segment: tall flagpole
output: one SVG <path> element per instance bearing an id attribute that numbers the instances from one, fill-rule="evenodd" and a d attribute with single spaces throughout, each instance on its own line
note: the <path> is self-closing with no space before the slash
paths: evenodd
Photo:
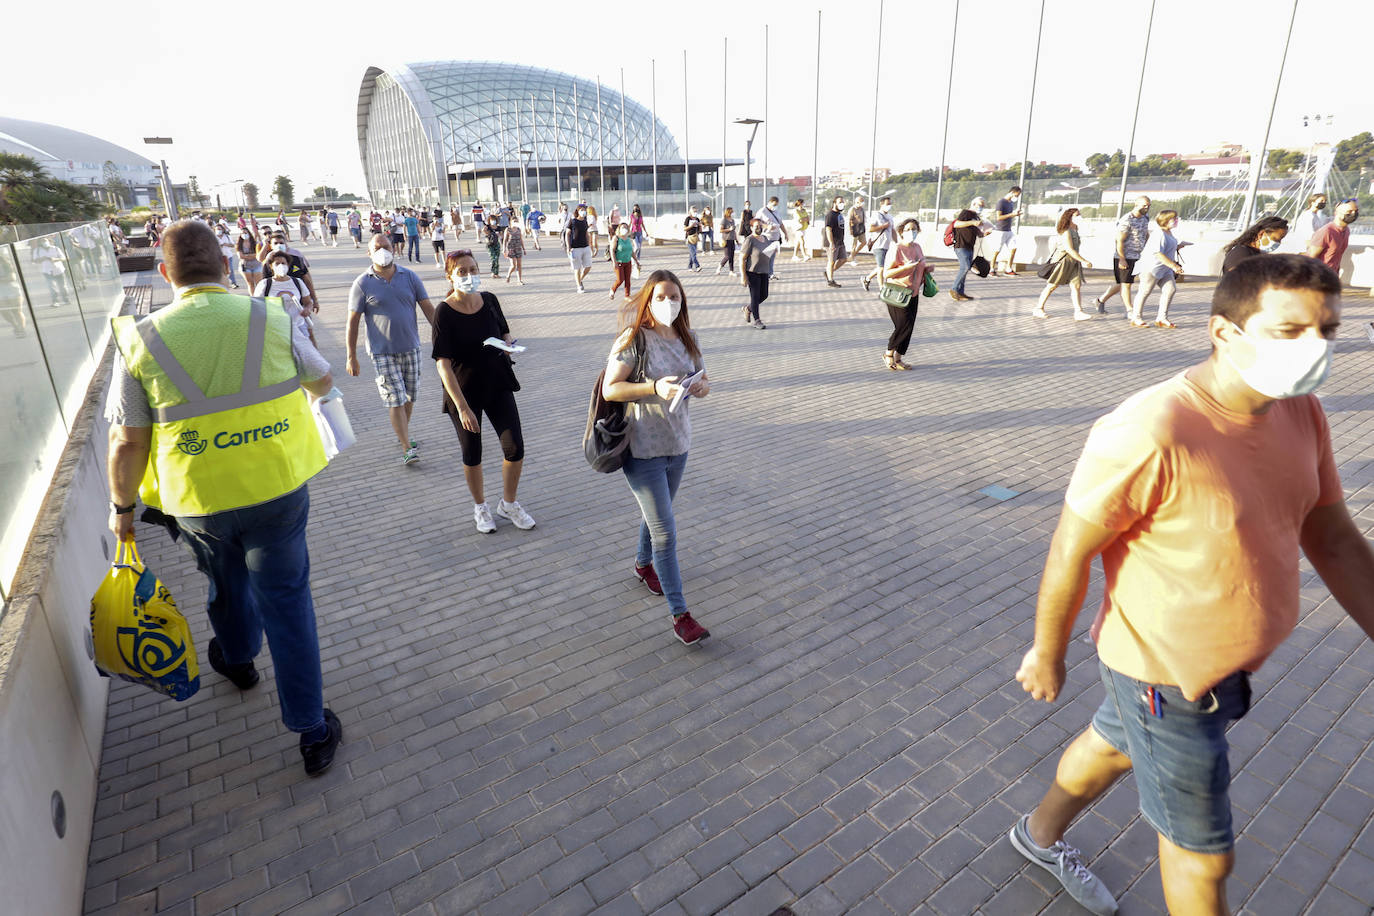
<path id="1" fill-rule="evenodd" d="M 763 109 L 764 119 L 763 130 L 764 134 L 763 143 L 763 194 L 760 204 L 760 208 L 766 207 L 769 195 L 768 174 L 768 159 L 770 128 L 768 109 L 769 93 L 769 27 L 765 23 L 764 30 L 764 55 L 765 67 L 764 76 Z"/>
<path id="2" fill-rule="evenodd" d="M 937 175 L 934 222 L 938 225 L 940 221 L 940 208 L 942 193 L 943 175 L 945 167 L 950 106 L 957 45 L 957 34 L 959 11 L 959 0 L 955 0 L 954 19 L 950 50 L 950 63 L 947 90 L 947 97 L 943 131 L 940 163 Z"/>
<path id="3" fill-rule="evenodd" d="M 580 203 L 582 199 L 583 187 L 582 160 L 582 127 L 580 115 L 580 105 L 576 82 L 574 82 L 573 87 L 575 142 L 577 177 L 577 200 L 573 207 L 575 212 L 576 203 Z"/>
<path id="4" fill-rule="evenodd" d="M 657 134 L 656 129 L 657 125 L 656 108 L 656 62 L 651 58 L 651 112 L 652 160 L 652 174 L 653 186 L 652 190 L 653 210 L 653 215 L 656 220 L 658 215 L 657 192 Z"/>
<path id="5" fill-rule="evenodd" d="M 722 99 L 722 161 L 719 176 L 719 184 L 721 191 L 720 207 L 722 215 L 725 207 L 726 169 L 725 163 L 727 158 L 728 142 L 728 37 L 724 37 L 723 42 L 722 71 L 723 82 Z"/>
<path id="6" fill-rule="evenodd" d="M 875 93 L 872 140 L 871 145 L 867 209 L 870 213 L 874 205 L 873 197 L 874 189 L 874 175 L 876 168 L 876 142 L 878 130 L 879 107 L 880 99 L 882 34 L 883 24 L 884 2 L 880 0 L 878 15 L 877 42 L 875 57 Z"/>
<path id="7" fill-rule="evenodd" d="M 507 166 L 508 150 L 505 122 L 505 111 L 504 107 L 500 109 L 499 118 L 499 127 L 501 140 L 502 156 L 503 194 L 506 203 L 510 200 L 508 170 Z"/>
<path id="8" fill-rule="evenodd" d="M 620 67 L 620 81 L 621 135 L 623 178 L 623 184 L 622 191 L 626 198 L 626 212 L 633 208 L 629 200 L 630 188 L 628 165 L 628 152 L 626 128 L 626 109 L 623 67 Z"/>
<path id="9" fill-rule="evenodd" d="M 1038 69 L 1043 33 L 1043 24 L 1045 8 L 1045 0 L 1041 0 L 1040 15 L 1037 30 L 1037 41 L 1032 76 L 1030 101 L 1028 107 L 1027 125 L 1026 129 L 1025 142 L 1019 175 L 1018 186 L 1024 187 L 1027 163 L 1029 155 L 1029 147 L 1038 75 Z M 1017 216 L 1016 226 L 1019 231 L 1021 217 Z M 1010 269 L 1015 269 L 1014 263 Z M 1011 247 L 1015 247 L 1014 240 Z"/>
<path id="10" fill-rule="evenodd" d="M 1287 36 L 1276 79 L 1274 94 L 1262 144 L 1257 156 L 1251 156 L 1251 176 L 1245 202 L 1242 226 L 1248 226 L 1253 222 L 1259 182 L 1265 165 L 1271 128 L 1279 92 L 1281 86 L 1298 5 L 1298 0 L 1294 0 Z"/>
<path id="11" fill-rule="evenodd" d="M 684 145 L 683 149 L 684 159 L 684 213 L 690 209 L 690 135 L 688 105 L 688 96 L 689 92 L 688 83 L 688 71 L 687 52 L 684 48 L 683 53 L 684 92 Z"/>
<path id="12" fill-rule="evenodd" d="M 601 213 L 606 214 L 605 197 L 605 183 L 604 130 L 602 120 L 602 103 L 599 73 L 596 78 L 597 124 L 598 138 L 599 172 L 599 184 L 601 208 Z"/>
<path id="13" fill-rule="evenodd" d="M 1123 171 L 1116 214 L 1119 220 L 1124 204 L 1137 124 L 1144 77 L 1147 63 L 1156 0 L 1151 0 L 1151 4 L 1147 26 L 1138 85 L 1136 102 L 1129 142 L 1123 165 Z"/>
<path id="14" fill-rule="evenodd" d="M 543 204 L 542 195 L 542 177 L 541 173 L 542 163 L 539 151 L 539 142 L 537 122 L 537 108 L 535 98 L 532 94 L 530 98 L 531 104 L 531 128 L 532 148 L 534 155 L 536 178 L 536 207 L 542 211 Z"/>
<path id="15" fill-rule="evenodd" d="M 555 167 L 555 196 L 561 203 L 561 134 L 560 111 L 558 104 L 556 87 L 552 91 L 555 140 L 554 145 Z"/>
<path id="16" fill-rule="evenodd" d="M 817 210 L 818 162 L 819 97 L 821 66 L 821 28 L 822 14 L 819 8 L 817 12 L 816 64 L 815 95 L 813 125 L 813 172 L 811 177 L 812 193 L 812 203 L 811 210 L 813 220 L 820 222 L 820 215 Z"/>

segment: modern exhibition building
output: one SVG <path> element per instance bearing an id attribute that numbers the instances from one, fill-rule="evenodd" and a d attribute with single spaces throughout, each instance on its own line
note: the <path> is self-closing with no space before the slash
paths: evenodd
<path id="1" fill-rule="evenodd" d="M 57 125 L 0 116 L 0 152 L 30 156 L 53 178 L 86 186 L 97 198 L 106 199 L 112 194 L 111 178 L 121 185 L 120 204 L 130 206 L 146 206 L 160 197 L 158 164 L 144 156 L 97 137 Z"/>
<path id="2" fill-rule="evenodd" d="M 357 113 L 358 144 L 369 196 L 374 206 L 460 204 L 464 201 L 529 200 L 546 208 L 555 201 L 585 198 L 595 206 L 640 203 L 647 215 L 655 196 L 667 207 L 683 208 L 685 176 L 690 175 L 692 194 L 707 202 L 716 185 L 721 163 L 719 156 L 687 161 L 670 131 L 644 105 L 597 81 L 536 67 L 486 61 L 435 61 L 367 69 L 360 88 Z"/>

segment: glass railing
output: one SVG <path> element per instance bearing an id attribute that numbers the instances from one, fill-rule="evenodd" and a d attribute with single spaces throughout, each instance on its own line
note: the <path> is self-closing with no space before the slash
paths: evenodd
<path id="1" fill-rule="evenodd" d="M 109 335 L 109 319 L 121 310 L 124 294 L 115 254 L 103 221 L 58 227 L 37 235 L 27 230 L 33 227 L 8 227 L 9 244 L 0 244 L 0 442 L 0 599 L 7 600 L 21 556 L 93 374 L 104 355 Z"/>

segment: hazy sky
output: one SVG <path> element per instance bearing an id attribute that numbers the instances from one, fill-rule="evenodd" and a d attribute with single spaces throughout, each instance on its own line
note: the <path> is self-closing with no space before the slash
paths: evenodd
<path id="1" fill-rule="evenodd" d="M 197 173 L 203 189 L 244 177 L 266 190 L 278 172 L 294 178 L 299 196 L 326 181 L 343 191 L 364 192 L 356 136 L 357 88 L 367 65 L 432 59 L 496 59 L 563 70 L 618 86 L 622 66 L 628 96 L 650 104 L 650 58 L 657 60 L 657 114 L 694 155 L 721 155 L 722 115 L 764 117 L 764 31 L 768 25 L 768 122 L 753 150 L 774 177 L 811 173 L 816 75 L 817 5 L 729 0 L 587 4 L 556 1 L 366 4 L 351 0 L 290 0 L 265 7 L 193 1 L 137 7 L 86 0 L 67 0 L 59 17 L 45 4 L 12 5 L 6 11 L 8 86 L 2 113 L 83 130 L 153 157 L 165 155 L 176 181 Z M 822 10 L 819 171 L 869 164 L 875 85 L 880 89 L 876 163 L 902 171 L 938 165 L 956 0 L 885 0 L 880 72 L 875 65 L 879 0 L 826 1 Z M 1259 146 L 1293 4 L 1290 0 L 1158 0 L 1135 152 L 1191 152 L 1226 140 Z M 1029 159 L 1080 163 L 1089 152 L 1127 147 L 1149 2 L 1047 0 Z M 1023 150 L 1040 3 L 1035 0 L 961 0 L 946 161 L 958 167 L 1018 161 Z M 1360 73 L 1333 57 L 1332 39 L 1350 34 L 1357 56 L 1374 32 L 1374 4 L 1366 0 L 1301 0 L 1270 146 L 1304 146 L 1314 138 L 1300 116 L 1335 114 L 1335 138 L 1374 128 L 1374 105 Z M 744 129 L 731 125 L 726 136 L 730 157 L 743 155 Z M 723 112 L 722 43 L 729 38 L 729 99 Z M 173 136 L 173 147 L 144 147 L 142 136 Z M 683 50 L 688 54 L 688 98 L 684 101 Z"/>

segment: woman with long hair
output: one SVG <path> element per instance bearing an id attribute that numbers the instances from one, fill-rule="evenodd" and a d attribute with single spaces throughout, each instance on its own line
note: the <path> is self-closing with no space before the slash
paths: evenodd
<path id="1" fill-rule="evenodd" d="M 522 228 L 517 220 L 512 220 L 503 231 L 503 243 L 504 253 L 510 263 L 505 282 L 509 283 L 514 273 L 520 285 L 525 285 L 523 278 L 523 258 L 525 251 Z"/>
<path id="2" fill-rule="evenodd" d="M 735 275 L 735 256 L 737 240 L 737 227 L 733 215 L 734 211 L 732 207 L 727 206 L 720 221 L 720 236 L 723 255 L 715 272 L 718 276 L 722 269 L 728 269 L 730 277 Z"/>
<path id="3" fill-rule="evenodd" d="M 1160 300 L 1154 327 L 1174 330 L 1177 326 L 1168 319 L 1168 309 L 1177 290 L 1177 277 L 1183 275 L 1183 268 L 1179 259 L 1179 249 L 1186 244 L 1179 241 L 1173 234 L 1180 222 L 1177 210 L 1167 209 L 1160 212 L 1154 219 L 1160 231 L 1151 234 L 1135 268 L 1135 276 L 1145 275 L 1139 295 L 1134 300 L 1134 313 L 1131 319 L 1132 326 L 1142 327 L 1146 324 L 1142 316 L 1147 297 L 1157 286 L 1160 291 Z"/>
<path id="4" fill-rule="evenodd" d="M 474 502 L 474 521 L 477 532 L 492 533 L 496 526 L 485 498 L 481 448 L 481 417 L 484 413 L 497 435 L 503 452 L 502 473 L 503 496 L 494 512 L 524 531 L 536 524 L 516 498 L 523 463 L 524 443 L 514 392 L 521 390 L 506 353 L 484 342 L 494 337 L 510 344 L 514 341 L 496 295 L 481 290 L 481 269 L 471 250 L 461 249 L 449 253 L 445 260 L 445 274 L 451 285 L 448 294 L 435 310 L 432 352 L 444 390 L 443 412 L 449 415 L 458 436 L 467 485 Z"/>
<path id="5" fill-rule="evenodd" d="M 629 221 L 629 227 L 633 243 L 633 277 L 638 278 L 640 274 L 640 255 L 643 241 L 646 231 L 646 227 L 640 206 L 636 204 L 632 209 Z"/>
<path id="6" fill-rule="evenodd" d="M 884 364 L 891 370 L 909 370 L 913 368 L 902 359 L 908 350 L 913 331 L 925 275 L 931 269 L 924 258 L 923 251 L 916 239 L 921 228 L 915 218 L 907 218 L 900 223 L 890 257 L 880 269 L 880 285 L 885 286 L 889 284 L 906 287 L 912 293 L 908 305 L 903 307 L 888 304 L 887 308 L 894 327 L 884 354 Z"/>
<path id="7" fill-rule="evenodd" d="M 767 327 L 761 320 L 758 307 L 769 296 L 769 285 L 774 269 L 774 260 L 781 245 L 781 241 L 772 241 L 765 235 L 763 218 L 756 217 L 753 221 L 750 232 L 740 247 L 741 285 L 746 286 L 751 300 L 744 308 L 744 322 L 759 330 L 763 330 Z"/>
<path id="8" fill-rule="evenodd" d="M 1074 319 L 1079 321 L 1090 320 L 1093 316 L 1082 308 L 1081 289 L 1084 269 L 1090 269 L 1093 265 L 1079 253 L 1080 235 L 1076 225 L 1076 219 L 1080 212 L 1078 208 L 1071 207 L 1062 212 L 1056 225 L 1058 237 L 1055 250 L 1050 262 L 1053 266 L 1032 315 L 1037 318 L 1046 318 L 1045 304 L 1053 291 L 1063 285 L 1069 285 L 1071 298 L 1074 308 Z"/>
<path id="9" fill-rule="evenodd" d="M 235 242 L 235 247 L 238 253 L 241 269 L 245 276 L 248 288 L 254 289 L 263 278 L 263 264 L 258 255 L 258 240 L 251 226 L 246 225 L 238 230 L 238 236 Z"/>
<path id="10" fill-rule="evenodd" d="M 792 260 L 812 260 L 811 252 L 805 241 L 805 235 L 810 223 L 810 215 L 802 199 L 798 198 L 793 203 L 794 216 L 798 220 L 799 228 L 795 238 Z"/>
<path id="11" fill-rule="evenodd" d="M 588 226 L 588 235 L 592 258 L 597 257 L 599 250 L 599 245 L 597 237 L 598 227 L 598 215 L 594 206 L 588 205 L 586 208 L 586 219 Z"/>
<path id="12" fill-rule="evenodd" d="M 612 347 L 601 390 L 607 400 L 627 403 L 629 443 L 622 470 L 642 513 L 634 572 L 653 594 L 666 596 L 673 619 L 674 636 L 690 646 L 709 636 L 709 632 L 692 618 L 685 601 L 676 549 L 676 528 L 672 505 L 686 466 L 691 437 L 690 398 L 706 397 L 710 389 L 696 335 L 690 328 L 686 298 L 681 282 L 672 271 L 655 270 L 622 311 L 622 330 Z M 690 386 L 683 392 L 681 383 L 691 378 Z"/>
<path id="13" fill-rule="evenodd" d="M 1286 219 L 1274 216 L 1266 216 L 1256 221 L 1239 236 L 1224 247 L 1225 256 L 1222 269 L 1223 274 L 1228 273 L 1244 260 L 1256 255 L 1277 251 L 1289 232 L 1289 225 Z"/>

